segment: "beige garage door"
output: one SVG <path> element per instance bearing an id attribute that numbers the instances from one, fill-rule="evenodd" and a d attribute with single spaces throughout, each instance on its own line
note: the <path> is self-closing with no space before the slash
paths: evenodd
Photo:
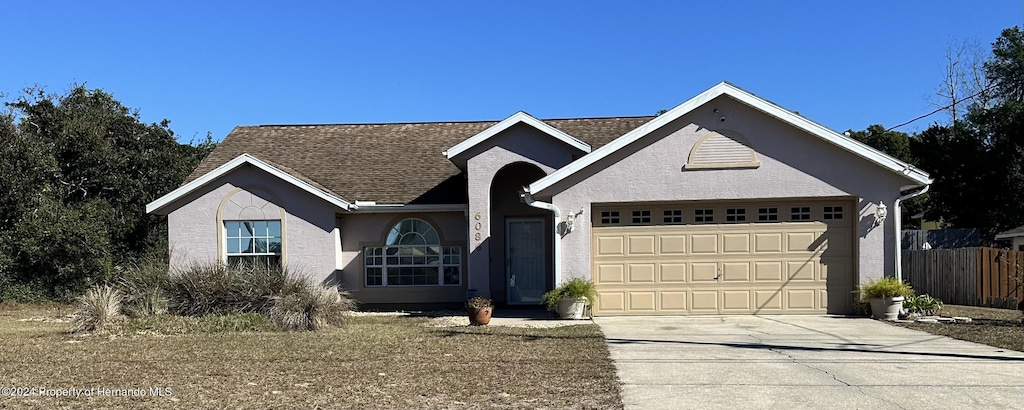
<path id="1" fill-rule="evenodd" d="M 594 315 L 760 314 L 848 313 L 852 299 L 854 262 L 853 202 L 849 199 L 826 200 L 794 200 L 770 203 L 695 203 L 647 205 L 595 205 L 593 210 L 592 253 L 592 273 L 599 295 Z"/>

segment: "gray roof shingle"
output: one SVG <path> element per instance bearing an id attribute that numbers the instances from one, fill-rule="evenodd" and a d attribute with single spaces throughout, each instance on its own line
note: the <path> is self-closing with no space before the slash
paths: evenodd
<path id="1" fill-rule="evenodd" d="M 185 181 L 187 183 L 242 154 L 247 153 L 270 163 L 324 190 L 349 201 L 361 200 L 389 204 L 407 203 L 418 204 L 467 203 L 466 182 L 459 169 L 442 155 L 443 151 L 497 123 L 497 121 L 451 122 L 364 124 L 241 126 L 234 128 L 208 157 L 204 159 Z M 637 117 L 582 118 L 543 120 L 548 124 L 597 148 L 652 119 L 652 117 Z"/>

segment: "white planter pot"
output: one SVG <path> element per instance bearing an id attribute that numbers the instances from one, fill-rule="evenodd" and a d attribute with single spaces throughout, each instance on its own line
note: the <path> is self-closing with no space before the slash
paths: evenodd
<path id="1" fill-rule="evenodd" d="M 897 320 L 902 309 L 902 302 L 906 299 L 902 296 L 897 296 L 895 297 L 887 297 L 870 299 L 872 311 L 872 317 L 878 319 Z"/>
<path id="2" fill-rule="evenodd" d="M 580 320 L 584 318 L 584 314 L 586 309 L 588 300 L 585 298 L 576 298 L 578 299 L 566 298 L 568 299 L 563 299 L 556 305 L 556 312 L 560 319 L 565 319 Z"/>

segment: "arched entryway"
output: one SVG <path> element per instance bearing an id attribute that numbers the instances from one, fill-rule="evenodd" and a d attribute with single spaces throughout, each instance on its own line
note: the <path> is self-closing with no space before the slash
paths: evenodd
<path id="1" fill-rule="evenodd" d="M 508 164 L 497 172 L 491 183 L 490 196 L 491 245 L 490 250 L 490 289 L 492 297 L 496 302 L 504 302 L 511 305 L 535 305 L 540 303 L 540 297 L 553 286 L 553 267 L 552 228 L 553 218 L 550 212 L 527 205 L 519 196 L 521 188 L 545 176 L 545 172 L 535 165 L 523 162 Z"/>

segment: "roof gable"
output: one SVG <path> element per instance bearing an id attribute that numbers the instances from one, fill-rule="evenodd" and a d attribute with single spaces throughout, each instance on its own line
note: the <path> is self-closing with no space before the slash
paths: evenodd
<path id="1" fill-rule="evenodd" d="M 590 153 L 592 149 L 590 145 L 552 126 L 537 119 L 522 111 L 519 111 L 511 116 L 493 125 L 471 137 L 451 147 L 443 153 L 447 159 L 452 160 L 474 147 L 482 143 L 519 123 L 526 124 L 570 146 L 586 153 Z"/>
<path id="2" fill-rule="evenodd" d="M 245 165 L 250 165 L 260 169 L 292 185 L 342 209 L 349 210 L 353 205 L 344 199 L 313 182 L 304 179 L 293 170 L 288 172 L 248 154 L 242 154 L 196 179 L 189 182 L 146 205 L 146 213 L 160 213 L 169 205 L 186 195 L 195 191 L 238 168 Z"/>
<path id="3" fill-rule="evenodd" d="M 533 183 L 527 188 L 530 193 L 537 194 L 572 175 L 588 167 L 656 130 L 689 113 L 720 96 L 725 95 L 777 119 L 861 157 L 879 166 L 903 176 L 919 185 L 928 185 L 933 181 L 928 174 L 906 163 L 850 138 L 836 132 L 726 82 L 722 82 L 633 130 L 562 168 Z"/>

